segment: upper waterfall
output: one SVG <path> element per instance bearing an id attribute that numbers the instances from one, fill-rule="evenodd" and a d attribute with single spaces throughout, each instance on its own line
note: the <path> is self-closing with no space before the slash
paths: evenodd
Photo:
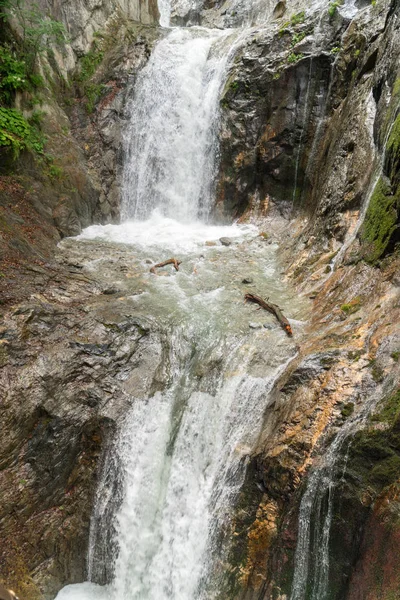
<path id="1" fill-rule="evenodd" d="M 181 221 L 206 220 L 212 208 L 217 137 L 218 103 L 220 89 L 224 80 L 225 67 L 229 53 L 230 37 L 229 32 L 196 28 L 180 29 L 171 29 L 167 37 L 157 44 L 148 63 L 139 76 L 133 96 L 128 105 L 130 124 L 125 134 L 122 203 L 122 219 L 146 219 L 156 207 L 166 216 Z"/>

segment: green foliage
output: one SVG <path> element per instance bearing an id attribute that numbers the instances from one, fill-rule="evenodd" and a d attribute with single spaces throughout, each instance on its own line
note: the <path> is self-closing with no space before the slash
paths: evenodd
<path id="1" fill-rule="evenodd" d="M 400 415 L 400 390 L 382 402 L 380 406 L 380 410 L 372 416 L 372 421 L 377 422 L 383 422 L 389 424 L 395 423 Z"/>
<path id="2" fill-rule="evenodd" d="M 65 29 L 62 23 L 53 19 L 49 16 L 44 16 L 42 11 L 36 3 L 28 4 L 23 0 L 7 0 L 10 13 L 17 19 L 22 29 L 22 47 L 28 67 L 29 68 L 34 68 L 38 54 L 45 52 L 47 50 L 49 43 L 61 43 L 65 41 Z"/>
<path id="3" fill-rule="evenodd" d="M 400 469 L 400 437 L 399 428 L 400 406 L 400 390 L 385 399 L 380 404 L 376 413 L 371 417 L 370 424 L 367 428 L 356 433 L 350 446 L 349 459 L 349 470 L 354 473 L 357 482 L 362 483 L 362 490 L 367 485 L 375 489 L 377 493 L 387 486 L 398 480 Z"/>
<path id="4" fill-rule="evenodd" d="M 397 228 L 397 214 L 400 207 L 400 194 L 392 195 L 390 184 L 381 177 L 378 181 L 372 195 L 360 236 L 362 244 L 362 255 L 365 260 L 371 264 L 375 264 L 384 254 L 388 246 L 393 234 Z"/>
<path id="5" fill-rule="evenodd" d="M 44 141 L 43 137 L 34 126 L 33 126 L 24 118 L 22 114 L 15 109 L 0 107 L 0 147 L 4 147 L 12 151 L 14 157 L 16 158 L 22 150 L 27 149 L 34 152 L 39 153 L 43 152 Z"/>
<path id="6" fill-rule="evenodd" d="M 328 11 L 329 17 L 332 18 L 336 14 L 337 8 L 343 4 L 344 2 L 344 0 L 335 0 L 329 4 Z"/>
<path id="7" fill-rule="evenodd" d="M 341 414 L 343 418 L 347 418 L 353 414 L 354 410 L 354 403 L 352 402 L 348 402 L 350 403 L 346 403 L 341 409 Z"/>
<path id="8" fill-rule="evenodd" d="M 396 362 L 398 362 L 400 355 L 400 351 L 396 351 L 391 353 L 391 358 Z"/>
<path id="9" fill-rule="evenodd" d="M 301 41 L 307 36 L 306 32 L 302 32 L 300 33 L 295 33 L 292 37 L 291 45 L 292 47 L 299 43 Z"/>
<path id="10" fill-rule="evenodd" d="M 304 56 L 305 55 L 301 53 L 297 53 L 291 52 L 287 58 L 287 62 L 291 64 L 295 63 L 302 59 Z"/>
<path id="11" fill-rule="evenodd" d="M 64 171 L 63 171 L 62 167 L 58 167 L 57 165 L 51 164 L 48 169 L 49 176 L 54 179 L 60 179 L 63 175 Z"/>
<path id="12" fill-rule="evenodd" d="M 334 55 L 339 53 L 340 51 L 340 47 L 333 47 L 330 52 L 331 54 L 335 54 Z"/>
<path id="13" fill-rule="evenodd" d="M 17 90 L 26 90 L 29 86 L 29 82 L 26 73 L 26 65 L 25 61 L 17 59 L 12 49 L 8 45 L 0 46 L 0 102 L 10 104 Z"/>
<path id="14" fill-rule="evenodd" d="M 290 20 L 290 24 L 293 26 L 304 22 L 305 18 L 305 11 L 302 11 L 292 16 Z"/>
<path id="15" fill-rule="evenodd" d="M 87 101 L 85 107 L 88 114 L 91 114 L 94 110 L 95 105 L 101 96 L 104 86 L 103 84 L 87 84 L 85 87 L 85 93 Z"/>
<path id="16" fill-rule="evenodd" d="M 97 41 L 94 41 L 92 49 L 85 55 L 80 59 L 80 72 L 77 78 L 78 82 L 84 82 L 91 78 L 94 74 L 101 63 L 105 53 L 101 50 Z"/>

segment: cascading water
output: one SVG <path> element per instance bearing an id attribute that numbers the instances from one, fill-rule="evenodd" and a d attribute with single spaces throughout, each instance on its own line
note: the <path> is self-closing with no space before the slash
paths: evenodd
<path id="1" fill-rule="evenodd" d="M 274 256 L 276 249 L 256 240 L 252 226 L 221 227 L 205 225 L 212 207 L 216 165 L 219 97 L 230 58 L 245 34 L 238 31 L 175 28 L 157 44 L 148 63 L 139 76 L 128 108 L 131 118 L 125 141 L 121 225 L 91 226 L 80 237 L 90 243 L 98 238 L 131 244 L 142 261 L 178 254 L 185 260 L 181 270 L 170 278 L 148 276 L 150 291 L 132 297 L 139 315 L 155 317 L 168 342 L 168 385 L 146 400 L 132 398 L 132 408 L 122 424 L 118 443 L 111 449 L 115 459 L 105 461 L 92 523 L 89 573 L 96 582 L 96 572 L 112 573 L 112 582 L 104 587 L 91 582 L 66 587 L 57 595 L 59 600 L 97 600 L 104 598 L 135 600 L 191 600 L 215 597 L 221 590 L 213 566 L 223 560 L 222 530 L 231 517 L 232 506 L 243 482 L 250 453 L 257 439 L 272 385 L 296 351 L 278 325 L 271 330 L 249 331 L 249 309 L 240 312 L 234 299 L 241 303 L 243 291 L 232 274 L 252 270 L 260 286 L 283 305 L 290 302 L 291 312 L 303 310 L 298 299 L 288 296 L 280 283 Z M 223 235 L 245 241 L 240 251 L 210 245 Z M 110 559 L 110 553 L 95 546 L 108 543 L 115 551 L 112 569 L 95 562 Z M 160 4 L 161 25 L 169 25 L 170 6 Z M 118 502 L 112 494 L 119 485 Z"/>
<path id="2" fill-rule="evenodd" d="M 195 28 L 185 29 L 172 29 L 166 38 L 158 43 L 148 63 L 139 76 L 134 95 L 128 107 L 131 119 L 125 138 L 125 155 L 123 177 L 122 218 L 146 219 L 156 207 L 164 216 L 188 222 L 198 219 L 207 220 L 212 206 L 218 124 L 217 120 L 219 94 L 232 41 L 232 33 L 216 30 L 208 30 Z"/>

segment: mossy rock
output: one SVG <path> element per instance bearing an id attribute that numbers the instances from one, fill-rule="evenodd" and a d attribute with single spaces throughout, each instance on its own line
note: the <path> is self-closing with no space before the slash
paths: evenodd
<path id="1" fill-rule="evenodd" d="M 388 181 L 381 177 L 378 181 L 373 192 L 361 232 L 362 254 L 364 259 L 369 263 L 373 264 L 383 256 L 389 247 L 394 234 L 398 228 L 398 215 L 400 208 L 400 186 L 393 195 L 392 188 Z"/>

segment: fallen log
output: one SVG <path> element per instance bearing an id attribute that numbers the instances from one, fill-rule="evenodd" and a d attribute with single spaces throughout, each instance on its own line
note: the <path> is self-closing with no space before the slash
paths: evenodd
<path id="1" fill-rule="evenodd" d="M 168 265 L 171 264 L 173 265 L 176 271 L 179 271 L 179 265 L 180 265 L 182 261 L 180 261 L 175 258 L 172 258 L 157 264 L 150 268 L 150 272 L 154 274 L 156 274 L 156 268 L 160 268 Z"/>
<path id="2" fill-rule="evenodd" d="M 255 295 L 250 293 L 245 293 L 245 301 L 255 303 L 275 316 L 279 322 L 281 326 L 290 338 L 293 334 L 289 321 L 283 314 L 281 310 L 277 305 L 270 303 Z"/>

